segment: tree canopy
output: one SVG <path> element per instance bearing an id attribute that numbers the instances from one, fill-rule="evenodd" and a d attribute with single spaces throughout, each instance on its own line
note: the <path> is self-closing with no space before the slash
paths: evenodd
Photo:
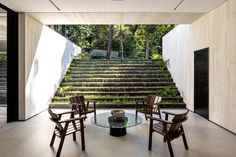
<path id="1" fill-rule="evenodd" d="M 157 53 L 162 54 L 162 37 L 172 29 L 174 28 L 174 25 L 114 25 L 113 30 L 112 43 L 111 50 L 121 52 L 121 48 L 124 54 L 123 54 L 125 58 L 129 57 L 130 58 L 145 58 L 146 53 L 145 52 L 147 48 L 147 39 L 148 41 L 148 47 L 149 55 L 154 54 L 152 53 Z M 73 42 L 78 45 L 85 50 L 90 49 L 95 49 L 106 50 L 108 49 L 109 31 L 109 25 L 66 25 L 66 37 Z"/>

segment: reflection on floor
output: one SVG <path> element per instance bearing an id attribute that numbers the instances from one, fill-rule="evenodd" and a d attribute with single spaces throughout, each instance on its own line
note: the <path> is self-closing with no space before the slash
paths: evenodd
<path id="1" fill-rule="evenodd" d="M 123 157 L 169 157 L 169 154 L 167 144 L 163 142 L 162 136 L 153 133 L 153 150 L 148 152 L 148 137 L 149 121 L 146 121 L 142 114 L 143 121 L 140 125 L 133 127 L 127 128 L 127 135 L 120 137 L 114 137 L 109 135 L 109 129 L 97 126 L 91 123 L 91 119 L 92 115 L 89 115 L 87 120 L 85 122 L 86 126 L 85 131 L 85 139 L 86 151 L 81 151 L 80 135 L 78 134 L 76 143 L 72 141 L 72 136 L 68 136 L 66 139 L 62 150 L 61 157 Z M 49 147 L 49 145 L 54 125 L 49 119 L 48 113 L 46 111 L 26 121 L 9 123 L 0 128 L 0 157 L 54 157 L 60 140 L 56 140 L 53 148 Z M 172 142 L 173 150 L 176 157 L 235 157 L 236 151 L 235 147 L 236 145 L 236 136 L 199 116 L 191 112 L 188 120 L 184 125 L 185 131 L 189 146 L 189 151 L 185 150 L 181 137 L 180 138 Z M 183 110 L 170 110 L 168 111 L 183 112 Z M 126 112 L 134 113 L 134 110 L 126 110 Z M 98 113 L 104 112 L 104 110 L 98 110 Z"/>
<path id="2" fill-rule="evenodd" d="M 1 126 L 6 123 L 6 114 L 7 110 L 6 112 L 6 107 L 1 107 L 0 105 L 0 126 Z"/>

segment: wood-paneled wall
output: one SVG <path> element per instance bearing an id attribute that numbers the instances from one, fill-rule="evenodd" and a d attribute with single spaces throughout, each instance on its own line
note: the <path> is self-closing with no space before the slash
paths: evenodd
<path id="1" fill-rule="evenodd" d="M 163 51 L 165 59 L 170 59 L 170 67 L 169 67 L 175 81 L 183 96 L 188 108 L 192 110 L 194 109 L 193 98 L 193 92 L 194 88 L 193 83 L 193 64 L 194 66 L 193 51 L 208 47 L 209 47 L 209 118 L 210 120 L 231 131 L 236 133 L 236 56 L 236 0 L 229 0 L 190 25 L 179 25 L 172 31 L 165 36 L 163 40 L 164 47 Z M 180 71 L 179 67 L 183 67 Z"/>

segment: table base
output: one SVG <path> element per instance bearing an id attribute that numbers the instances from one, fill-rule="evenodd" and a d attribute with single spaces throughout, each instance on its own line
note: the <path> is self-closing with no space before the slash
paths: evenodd
<path id="1" fill-rule="evenodd" d="M 126 135 L 127 134 L 126 130 L 126 126 L 125 128 L 110 128 L 110 135 L 113 136 L 117 137 Z"/>

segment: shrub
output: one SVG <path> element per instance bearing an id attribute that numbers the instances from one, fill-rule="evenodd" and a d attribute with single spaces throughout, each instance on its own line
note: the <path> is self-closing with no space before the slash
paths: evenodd
<path id="1" fill-rule="evenodd" d="M 161 59 L 161 55 L 156 53 L 154 54 L 155 53 L 151 54 L 151 59 Z"/>
<path id="2" fill-rule="evenodd" d="M 90 59 L 90 55 L 88 53 L 84 52 L 80 53 L 80 55 L 79 53 L 78 58 L 82 60 L 86 60 Z"/>
<path id="3" fill-rule="evenodd" d="M 91 59 L 106 59 L 106 57 L 101 55 L 95 55 L 97 56 L 93 55 L 92 54 Z"/>
<path id="4" fill-rule="evenodd" d="M 68 74 L 66 74 L 63 79 L 64 82 L 68 82 L 72 80 L 72 76 Z"/>
<path id="5" fill-rule="evenodd" d="M 63 86 L 65 87 L 60 87 L 57 89 L 56 94 L 57 96 L 64 97 L 66 92 L 67 92 L 70 87 L 71 86 Z"/>

